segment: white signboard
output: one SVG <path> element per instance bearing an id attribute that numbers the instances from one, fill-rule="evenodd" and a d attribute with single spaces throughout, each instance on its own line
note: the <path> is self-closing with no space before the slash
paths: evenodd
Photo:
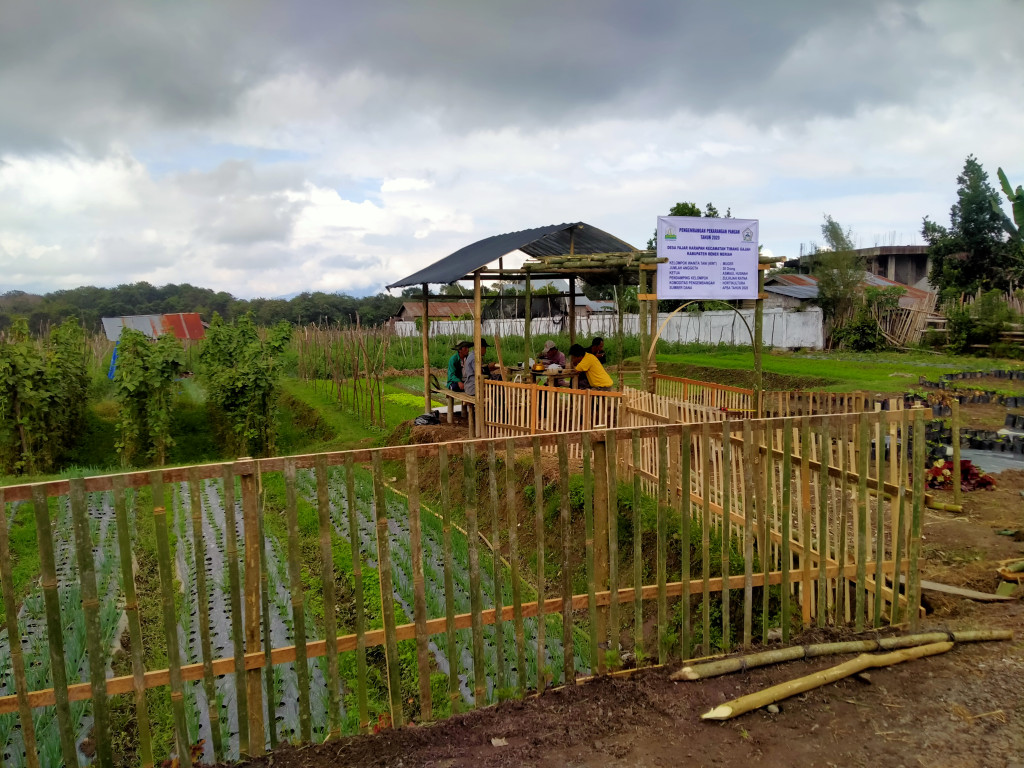
<path id="1" fill-rule="evenodd" d="M 657 231 L 657 256 L 668 259 L 667 263 L 659 263 L 657 271 L 657 293 L 659 299 L 757 299 L 758 235 L 758 220 L 667 216 L 658 218 Z"/>

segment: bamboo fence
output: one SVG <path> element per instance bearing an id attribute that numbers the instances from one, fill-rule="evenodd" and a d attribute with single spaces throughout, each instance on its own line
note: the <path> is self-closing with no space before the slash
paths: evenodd
<path id="1" fill-rule="evenodd" d="M 176 758 L 189 767 L 192 745 L 205 738 L 205 760 L 258 755 L 283 740 L 306 743 L 382 723 L 421 722 L 621 666 L 620 638 L 633 634 L 637 659 L 685 659 L 711 651 L 713 601 L 721 602 L 720 648 L 763 641 L 774 626 L 787 638 L 795 624 L 915 625 L 919 617 L 922 473 L 911 473 L 906 440 L 914 429 L 914 467 L 923 463 L 922 412 L 881 412 L 623 427 L 253 460 L 11 486 L 0 489 L 0 573 L 7 627 L 19 627 L 8 569 L 6 517 L 24 503 L 34 511 L 42 564 L 46 644 L 54 672 L 46 687 L 29 687 L 24 668 L 36 662 L 17 655 L 0 697 L 0 716 L 20 721 L 18 744 L 31 751 L 38 713 L 54 709 L 65 765 L 77 764 L 79 731 L 71 709 L 88 702 L 98 764 L 110 766 L 111 722 L 106 713 L 118 696 L 136 701 L 140 762 L 155 761 L 144 692 L 169 686 Z M 132 636 L 132 675 L 112 676 L 96 620 L 85 621 L 88 663 L 66 676 L 62 595 L 77 586 L 88 610 L 120 595 L 96 593 L 100 551 L 86 515 L 87 504 L 111 501 L 116 508 L 127 627 Z M 141 656 L 137 610 L 148 601 L 160 601 L 169 666 L 146 670 Z M 124 510 L 155 529 L 159 584 L 156 594 L 135 594 L 138 536 Z M 211 609 L 218 589 L 226 590 L 233 642 L 211 628 L 209 617 L 182 635 L 178 578 L 200 613 Z M 52 554 L 60 532 L 49 516 L 52 505 L 73 511 L 77 563 L 59 575 Z M 902 450 L 891 451 L 893 483 L 884 481 L 887 459 L 869 448 L 894 433 Z M 285 698 L 297 702 L 297 720 L 279 723 Z M 273 510 L 266 491 L 276 483 L 282 487 L 282 510 Z M 196 727 L 190 702 L 209 705 L 210 715 Z M 229 531 L 211 523 L 218 507 L 229 511 Z M 206 575 L 199 587 L 181 566 L 192 562 Z M 620 549 L 620 531 L 631 531 L 630 558 Z M 557 472 L 540 460 L 550 450 L 558 455 Z M 232 692 L 216 713 L 214 689 Z M 287 632 L 271 622 L 282 610 L 288 617 Z M 404 492 L 391 488 L 392 474 L 404 477 Z M 643 632 L 643 616 L 655 617 L 654 631 Z"/>

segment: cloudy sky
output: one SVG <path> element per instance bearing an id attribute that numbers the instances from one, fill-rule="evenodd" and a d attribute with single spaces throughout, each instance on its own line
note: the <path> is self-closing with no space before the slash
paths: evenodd
<path id="1" fill-rule="evenodd" d="M 947 223 L 957 175 L 967 154 L 975 153 L 993 178 L 998 165 L 1023 184 L 1024 4 L 1019 0 L 949 1 L 717 0 L 457 0 L 356 2 L 352 0 L 175 0 L 0 0 L 0 290 L 44 291 L 90 284 L 189 282 L 246 297 L 286 295 L 303 289 L 369 293 L 475 240 L 497 233 L 564 221 L 583 220 L 642 247 L 667 208 L 677 201 L 712 202 L 739 217 L 759 218 L 762 243 L 778 255 L 797 255 L 802 242 L 818 239 L 823 213 L 853 229 L 860 245 L 917 243 L 923 215 Z"/>

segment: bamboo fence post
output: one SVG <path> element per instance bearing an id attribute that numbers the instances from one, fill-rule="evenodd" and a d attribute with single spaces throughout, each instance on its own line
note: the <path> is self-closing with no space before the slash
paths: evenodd
<path id="1" fill-rule="evenodd" d="M 90 528 L 84 478 L 72 478 L 69 482 L 69 497 L 72 514 L 74 539 L 78 564 L 81 602 L 84 615 L 94 722 L 93 734 L 96 745 L 96 757 L 99 765 L 108 768 L 113 765 L 109 710 L 106 686 L 106 674 L 107 654 L 102 644 L 100 633 L 99 610 L 100 606 L 96 578 L 93 537 Z"/>
<path id="2" fill-rule="evenodd" d="M 495 617 L 494 623 L 497 679 L 496 690 L 504 692 L 508 687 L 508 672 L 505 657 L 504 628 L 504 610 L 502 589 L 501 530 L 499 515 L 500 508 L 497 483 L 496 451 L 494 441 L 488 443 L 488 473 L 492 519 L 491 523 L 492 533 L 491 545 L 493 549 L 492 561 Z"/>
<path id="3" fill-rule="evenodd" d="M 475 446 L 471 443 L 466 446 L 464 456 L 464 492 L 467 527 L 470 591 L 472 637 L 473 643 L 474 685 L 474 707 L 486 706 L 486 678 L 483 637 L 482 610 L 482 593 L 479 558 L 479 525 L 477 500 L 476 467 L 476 459 Z"/>
<path id="4" fill-rule="evenodd" d="M 808 628 L 811 624 L 813 599 L 812 595 L 811 558 L 813 551 L 811 534 L 810 469 L 809 463 L 810 431 L 809 418 L 803 415 L 800 419 L 801 432 L 800 447 L 800 500 L 803 555 L 802 553 L 802 598 L 801 603 L 803 626 Z M 818 558 L 823 555 L 819 551 Z"/>
<path id="5" fill-rule="evenodd" d="M 607 476 L 607 505 L 606 528 L 608 547 L 608 585 L 610 592 L 608 649 L 614 668 L 620 665 L 620 608 L 618 591 L 619 585 L 618 542 L 618 489 L 617 462 L 618 440 L 614 432 L 608 432 L 606 436 Z"/>
<path id="6" fill-rule="evenodd" d="M 595 588 L 605 589 L 608 585 L 609 571 L 608 563 L 609 529 L 609 472 L 615 472 L 614 460 L 609 460 L 605 436 L 599 436 L 592 442 L 593 452 L 594 486 L 593 491 L 593 512 L 594 530 L 593 555 Z M 608 611 L 604 606 L 597 609 L 594 651 L 597 659 L 596 674 L 603 675 L 607 670 L 605 656 L 598 650 L 607 641 Z"/>
<path id="7" fill-rule="evenodd" d="M 12 565 L 7 518 L 7 506 L 4 496 L 4 489 L 0 486 L 0 585 L 3 593 L 5 624 L 7 628 L 12 670 L 18 701 L 19 718 L 27 765 L 31 768 L 40 768 L 32 709 L 28 697 L 29 693 L 25 668 L 20 628 L 18 622 L 18 607 L 13 584 Z M 152 768 L 151 750 L 148 741 L 148 718 L 145 722 L 146 744 L 142 746 L 143 731 L 142 720 L 145 716 L 144 704 L 140 724 L 140 749 L 150 750 L 143 752 L 144 768 Z M 134 609 L 135 613 L 135 626 L 138 627 L 137 604 Z M 115 502 L 117 490 L 116 482 L 121 476 L 115 476 Z M 134 603 L 134 584 L 131 593 Z M 123 496 L 120 509 L 124 508 Z M 136 647 L 133 640 L 133 653 Z M 148 754 L 148 763 L 144 762 Z"/>
<path id="8" fill-rule="evenodd" d="M 633 561 L 632 568 L 632 578 L 634 590 L 633 605 L 634 629 L 634 645 L 638 663 L 644 654 L 643 621 L 642 572 L 643 565 L 642 546 L 641 515 L 642 497 L 640 472 L 643 465 L 641 456 L 642 448 L 639 430 L 634 429 L 631 433 L 633 489 L 632 506 Z"/>
<path id="9" fill-rule="evenodd" d="M 341 726 L 339 676 L 337 640 L 336 600 L 334 590 L 334 571 L 332 537 L 333 528 L 331 518 L 328 479 L 329 472 L 325 454 L 317 454 L 315 462 L 319 546 L 324 610 L 324 624 L 327 668 L 327 683 L 328 739 L 340 738 Z"/>
<path id="10" fill-rule="evenodd" d="M 167 648 L 169 676 L 171 692 L 170 696 L 179 761 L 183 768 L 191 768 L 190 742 L 185 716 L 183 686 L 180 661 L 180 650 L 177 632 L 177 618 L 175 608 L 173 578 L 166 511 L 164 501 L 162 472 L 157 470 L 150 473 L 150 483 L 152 487 L 154 528 L 156 541 L 165 637 Z M 77 756 L 72 764 L 77 766 Z"/>
<path id="11" fill-rule="evenodd" d="M 522 600 L 519 567 L 518 524 L 518 508 L 515 491 L 517 484 L 515 473 L 515 444 L 513 438 L 507 438 L 506 443 L 506 515 L 509 534 L 509 560 L 511 568 L 511 586 L 513 605 L 513 620 L 516 650 L 516 672 L 517 686 L 520 697 L 525 696 L 526 684 L 525 640 L 522 610 Z"/>
<path id="12" fill-rule="evenodd" d="M 722 651 L 729 654 L 731 647 L 731 591 L 728 586 L 731 573 L 730 555 L 732 534 L 733 490 L 732 468 L 731 423 L 727 413 L 722 423 L 721 450 L 722 504 L 720 554 L 720 565 L 723 588 L 721 594 L 722 632 Z M 745 494 L 746 499 L 752 499 L 752 494 Z M 744 480 L 750 477 L 745 473 Z"/>
<path id="13" fill-rule="evenodd" d="M 43 590 L 46 614 L 47 637 L 58 727 L 64 761 L 69 766 L 78 766 L 77 751 L 69 706 L 63 630 L 55 565 L 48 500 L 44 486 L 35 486 L 32 491 L 40 560 L 40 582 Z"/>
<path id="14" fill-rule="evenodd" d="M 560 520 L 562 544 L 562 556 L 561 560 L 562 582 L 563 664 L 563 682 L 567 685 L 575 683 L 574 646 L 572 624 L 572 599 L 573 595 L 571 565 L 571 512 L 569 500 L 569 484 L 568 447 L 565 434 L 559 434 L 557 445 L 559 464 Z"/>
<path id="15" fill-rule="evenodd" d="M 913 476 L 913 500 L 909 549 L 910 556 L 907 593 L 909 622 L 911 630 L 916 631 L 920 621 L 920 599 L 921 595 L 919 561 L 921 543 L 924 490 L 925 438 L 923 409 L 914 409 L 914 459 L 912 468 Z"/>
<path id="16" fill-rule="evenodd" d="M 236 697 L 236 717 L 238 725 L 239 753 L 240 757 L 247 757 L 249 753 L 249 727 L 247 699 L 244 637 L 242 623 L 242 604 L 240 578 L 238 566 L 238 528 L 236 524 L 234 474 L 231 464 L 224 464 L 222 478 L 225 521 L 226 561 L 229 583 L 229 598 L 231 614 L 231 631 L 233 644 L 234 670 L 234 682 Z"/>
<path id="17" fill-rule="evenodd" d="M 451 503 L 449 473 L 448 445 L 443 443 L 439 447 L 439 469 L 443 532 L 444 580 L 446 623 L 447 656 L 449 660 L 449 698 L 453 713 L 460 713 L 462 700 L 459 686 L 458 667 L 459 656 L 456 643 L 454 589 L 452 567 Z"/>
<path id="18" fill-rule="evenodd" d="M 680 531 L 681 553 L 681 602 L 680 655 L 683 660 L 689 657 L 691 649 L 690 582 L 691 558 L 690 535 L 692 509 L 690 493 L 691 479 L 691 457 L 692 435 L 690 425 L 685 425 L 681 428 L 680 441 Z"/>
<path id="19" fill-rule="evenodd" d="M 839 433 L 838 467 L 840 472 L 839 487 L 839 525 L 837 533 L 837 549 L 836 556 L 841 570 L 836 582 L 837 592 L 835 603 L 836 623 L 842 623 L 848 620 L 849 610 L 849 579 L 845 573 L 845 567 L 848 561 L 847 534 L 849 518 L 849 473 L 851 469 L 849 461 L 850 429 L 850 420 L 840 416 Z"/>
<path id="20" fill-rule="evenodd" d="M 429 636 L 426 627 L 427 613 L 424 576 L 418 463 L 415 448 L 405 450 L 406 489 L 407 493 L 410 536 L 410 551 L 414 597 L 414 617 L 417 653 L 417 663 L 421 720 L 425 722 L 432 719 L 432 708 L 430 678 Z"/>
<path id="21" fill-rule="evenodd" d="M 591 675 L 598 671 L 598 642 L 594 542 L 594 480 L 591 460 L 593 446 L 590 432 L 585 432 L 582 437 L 583 485 L 584 497 L 585 547 L 585 562 L 587 581 L 588 605 L 588 618 L 590 641 L 590 661 Z"/>
<path id="22" fill-rule="evenodd" d="M 951 401 L 951 439 L 953 450 L 953 463 L 954 467 L 953 480 L 953 488 L 954 504 L 962 505 L 961 468 L 960 421 L 960 405 L 958 397 L 953 397 Z"/>
<path id="23" fill-rule="evenodd" d="M 271 750 L 275 749 L 278 744 L 276 705 L 277 698 L 272 657 L 272 640 L 269 595 L 269 564 L 270 558 L 267 554 L 268 542 L 265 535 L 264 514 L 264 493 L 262 489 L 262 476 L 257 465 L 256 483 L 259 490 L 256 502 L 258 513 L 256 525 L 260 554 L 260 598 L 262 622 L 263 648 L 263 676 L 267 705 L 267 724 L 269 740 Z"/>
<path id="24" fill-rule="evenodd" d="M 710 425 L 707 421 L 702 424 L 701 441 L 702 518 L 702 577 L 703 583 L 702 606 L 703 633 L 702 638 L 702 656 L 710 655 L 710 532 L 712 521 L 712 515 L 710 503 L 710 460 L 711 446 Z M 725 431 L 723 424 L 723 436 Z"/>
<path id="25" fill-rule="evenodd" d="M 534 470 L 534 520 L 537 539 L 537 634 L 536 658 L 537 674 L 537 692 L 543 692 L 546 686 L 545 620 L 545 573 L 544 558 L 545 554 L 544 541 L 544 489 L 541 459 L 540 439 L 534 436 L 532 443 Z"/>
<path id="26" fill-rule="evenodd" d="M 769 578 L 773 564 L 773 549 L 770 536 L 774 513 L 774 503 L 773 490 L 769 487 L 768 476 L 769 472 L 774 478 L 774 465 L 772 436 L 763 425 L 758 428 L 759 437 L 757 454 L 760 460 L 757 489 L 757 508 L 760 534 L 758 542 L 761 552 L 761 559 L 763 583 L 762 592 L 762 643 L 768 643 L 770 596 Z"/>
<path id="27" fill-rule="evenodd" d="M 667 626 L 668 622 L 667 601 L 667 544 L 668 534 L 667 525 L 668 485 L 669 468 L 668 457 L 668 439 L 666 426 L 659 426 L 657 434 L 657 440 L 659 460 L 659 479 L 657 517 L 657 578 L 658 588 L 657 599 L 658 621 L 658 663 L 662 665 L 667 664 Z M 640 592 L 640 585 L 636 588 Z"/>
<path id="28" fill-rule="evenodd" d="M 791 484 L 792 462 L 792 419 L 787 416 L 783 424 L 782 467 L 781 484 L 782 488 L 781 513 L 781 561 L 782 583 L 781 597 L 782 639 L 784 644 L 790 642 L 791 632 L 791 598 L 792 583 L 790 579 L 790 570 L 792 563 L 791 545 L 792 529 L 792 507 Z"/>
<path id="29" fill-rule="evenodd" d="M 877 628 L 881 627 L 881 622 L 883 607 L 883 588 L 885 583 L 883 566 L 884 554 L 884 503 L 885 497 L 882 473 L 882 457 L 883 451 L 880 406 L 876 405 L 875 422 L 875 462 L 877 486 L 876 496 L 875 535 L 875 567 L 873 576 L 875 583 L 873 613 L 873 626 Z"/>
<path id="30" fill-rule="evenodd" d="M 855 612 L 855 629 L 859 632 L 864 630 L 866 607 L 866 577 L 868 504 L 867 495 L 867 478 L 869 463 L 869 426 L 867 413 L 861 412 L 859 419 L 858 430 L 859 442 L 858 475 L 857 538 L 856 542 L 857 576 Z"/>
<path id="31" fill-rule="evenodd" d="M 755 474 L 761 458 L 754 449 L 752 429 L 750 418 L 743 421 L 743 459 L 746 470 L 743 474 L 743 514 L 744 518 L 743 533 L 744 580 L 743 601 L 743 647 L 749 649 L 752 641 L 752 620 L 753 598 L 752 586 L 754 551 L 754 496 Z M 727 568 L 728 552 L 723 542 L 723 615 L 725 614 L 727 604 L 724 599 L 724 595 L 728 593 Z M 728 514 L 724 514 L 723 538 L 728 532 Z M 731 442 L 731 434 L 723 433 L 723 446 Z M 727 467 L 730 462 L 723 462 Z"/>
<path id="32" fill-rule="evenodd" d="M 363 579 L 362 578 L 362 557 L 359 544 L 357 513 L 357 498 L 355 489 L 354 462 L 352 457 L 349 453 L 345 458 L 345 490 L 347 518 L 353 574 L 355 605 L 356 656 L 357 670 L 357 702 L 360 730 L 367 731 L 369 726 L 366 645 L 365 634 L 366 624 Z"/>
<path id="33" fill-rule="evenodd" d="M 819 472 L 818 546 L 819 557 L 818 562 L 817 627 L 823 627 L 827 625 L 828 599 L 827 559 L 829 552 L 829 518 L 828 511 L 830 495 L 830 481 L 829 468 L 831 460 L 831 425 L 830 416 L 826 415 L 822 417 L 820 432 L 821 449 L 820 456 L 821 468 Z"/>
<path id="34" fill-rule="evenodd" d="M 397 645 L 394 593 L 393 581 L 392 577 L 386 491 L 384 483 L 381 454 L 375 451 L 372 457 L 372 465 L 374 492 L 374 509 L 376 524 L 376 534 L 378 553 L 378 572 L 380 585 L 381 605 L 385 639 L 385 656 L 387 672 L 387 681 L 391 718 L 394 727 L 401 727 L 404 723 L 403 706 L 401 688 L 401 673 Z"/>
<path id="35" fill-rule="evenodd" d="M 209 623 L 209 612 L 205 562 L 206 556 L 206 547 L 202 529 L 202 514 L 201 481 L 196 467 L 189 467 L 188 477 L 194 560 L 196 567 L 197 610 L 199 622 L 200 645 L 203 667 L 203 688 L 206 698 L 215 761 L 222 761 L 223 751 L 222 735 L 220 727 L 220 716 L 212 665 L 213 655 Z"/>
<path id="36" fill-rule="evenodd" d="M 259 656 L 261 648 L 261 572 L 262 548 L 259 531 L 259 516 L 253 463 L 251 459 L 243 459 L 235 463 L 235 474 L 239 475 L 242 498 L 243 519 L 245 610 L 245 652 L 247 657 Z M 246 671 L 249 756 L 261 756 L 265 751 L 265 738 L 263 714 L 263 694 L 260 668 L 254 667 Z"/>
<path id="37" fill-rule="evenodd" d="M 909 411 L 905 409 L 902 412 L 901 433 L 899 443 L 898 463 L 899 467 L 898 498 L 893 505 L 892 535 L 894 551 L 893 593 L 894 597 L 890 623 L 894 626 L 899 624 L 901 620 L 900 589 L 901 575 L 905 571 L 903 561 L 905 553 L 906 523 L 905 510 L 907 473 L 907 447 L 909 440 Z M 909 569 L 903 595 L 906 595 L 909 588 Z"/>
<path id="38" fill-rule="evenodd" d="M 311 741 L 311 725 L 309 671 L 307 660 L 304 593 L 301 575 L 301 552 L 299 548 L 296 479 L 296 467 L 294 459 L 285 459 L 284 476 L 286 487 L 286 511 L 288 566 L 290 586 L 295 654 L 294 666 L 297 678 L 300 740 L 304 743 Z"/>

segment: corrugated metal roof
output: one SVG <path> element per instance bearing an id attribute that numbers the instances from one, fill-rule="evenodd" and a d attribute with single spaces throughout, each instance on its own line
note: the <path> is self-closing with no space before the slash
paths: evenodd
<path id="1" fill-rule="evenodd" d="M 205 336 L 205 330 L 198 313 L 172 313 L 174 314 L 156 315 L 126 316 L 101 319 L 105 334 L 110 341 L 118 341 L 122 329 L 126 327 L 137 330 L 154 339 L 165 333 L 173 333 L 179 340 L 202 340 Z"/>
<path id="2" fill-rule="evenodd" d="M 573 251 L 580 254 L 632 251 L 636 250 L 633 246 L 597 228 L 582 222 L 574 222 L 547 226 L 492 236 L 468 245 L 463 248 L 411 275 L 387 286 L 393 288 L 425 284 L 449 284 L 493 262 L 512 251 L 519 250 L 533 257 L 568 254 L 570 249 L 570 233 L 572 233 Z"/>
<path id="3" fill-rule="evenodd" d="M 765 291 L 804 300 L 814 299 L 818 297 L 818 283 L 817 278 L 811 275 L 795 274 L 770 275 L 765 284 Z M 912 286 L 905 285 L 881 276 L 865 272 L 863 284 L 879 288 L 899 287 L 905 291 L 900 300 L 900 305 L 905 308 L 912 308 L 928 296 L 928 292 Z"/>

